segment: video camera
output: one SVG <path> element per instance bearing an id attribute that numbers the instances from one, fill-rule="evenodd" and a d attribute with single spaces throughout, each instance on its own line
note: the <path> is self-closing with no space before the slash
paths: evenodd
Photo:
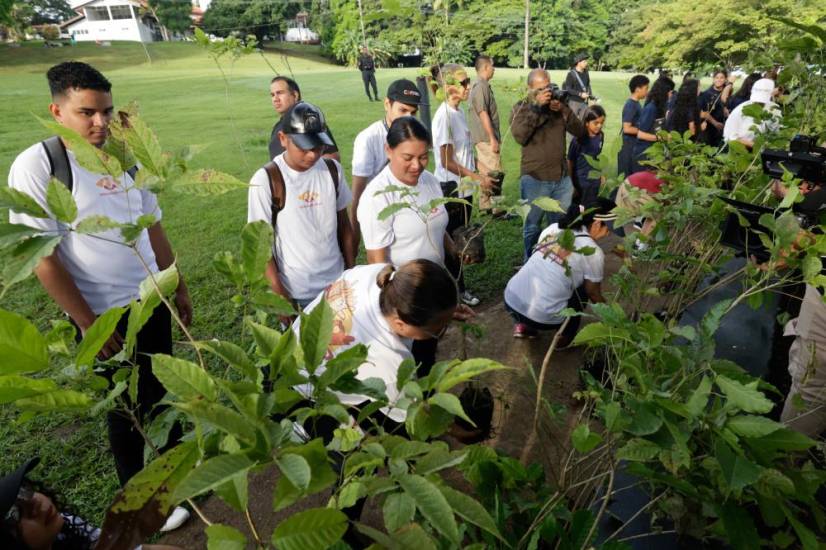
<path id="1" fill-rule="evenodd" d="M 826 149 L 817 145 L 816 137 L 797 135 L 791 140 L 788 150 L 772 149 L 764 150 L 761 155 L 762 168 L 766 175 L 779 179 L 787 172 L 809 185 L 809 190 L 805 195 L 803 200 L 794 204 L 792 209 L 801 228 L 819 232 L 820 216 L 826 209 Z M 759 218 L 765 214 L 777 215 L 775 209 L 725 198 L 721 199 L 733 207 L 736 211 L 729 214 L 724 225 L 721 241 L 723 245 L 756 257 L 758 261 L 766 261 L 769 257 L 769 253 L 760 240 L 759 233 L 770 235 L 771 231 L 759 223 Z M 745 219 L 749 225 L 743 226 L 740 222 L 740 218 Z"/>

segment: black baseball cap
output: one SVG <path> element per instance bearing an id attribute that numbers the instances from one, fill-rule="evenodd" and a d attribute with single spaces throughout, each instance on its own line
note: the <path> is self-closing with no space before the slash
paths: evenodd
<path id="1" fill-rule="evenodd" d="M 335 145 L 328 132 L 325 118 L 321 110 L 313 104 L 301 101 L 295 104 L 284 116 L 284 123 L 281 129 L 298 147 L 304 150 L 314 149 L 319 147 Z"/>
<path id="2" fill-rule="evenodd" d="M 578 53 L 578 54 L 574 56 L 573 61 L 574 64 L 578 64 L 580 62 L 584 60 L 588 60 L 590 57 L 588 54 L 583 52 L 584 53 Z"/>
<path id="3" fill-rule="evenodd" d="M 387 92 L 387 97 L 392 101 L 397 101 L 409 105 L 413 105 L 417 106 L 421 104 L 421 93 L 418 89 L 415 83 L 407 79 L 402 79 L 392 82 L 390 85 Z"/>
<path id="4" fill-rule="evenodd" d="M 39 462 L 39 458 L 35 457 L 27 461 L 13 472 L 0 479 L 0 520 L 6 517 L 9 511 L 15 503 L 22 484 L 26 474 L 36 466 Z"/>

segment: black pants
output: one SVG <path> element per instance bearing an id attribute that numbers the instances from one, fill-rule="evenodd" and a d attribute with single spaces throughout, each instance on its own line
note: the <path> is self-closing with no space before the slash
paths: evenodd
<path id="1" fill-rule="evenodd" d="M 362 71 L 362 78 L 364 86 L 368 99 L 372 99 L 371 97 L 369 88 L 372 86 L 373 93 L 373 97 L 378 100 L 377 88 L 377 84 L 374 71 Z"/>
<path id="2" fill-rule="evenodd" d="M 134 409 L 137 417 L 144 426 L 167 408 L 154 406 L 166 395 L 166 390 L 151 371 L 151 355 L 157 353 L 172 354 L 171 314 L 168 309 L 162 304 L 157 307 L 148 321 L 138 334 L 133 363 L 137 365 L 139 371 L 137 403 L 132 405 L 126 391 L 122 395 L 129 407 Z M 122 486 L 144 467 L 144 439 L 135 427 L 131 418 L 123 412 L 114 410 L 107 413 L 108 436 L 119 480 Z M 182 435 L 182 427 L 176 423 L 169 435 L 169 443 L 161 452 L 175 445 Z M 119 321 L 117 329 L 121 335 L 126 335 L 128 316 L 128 311 Z M 110 370 L 109 375 L 114 374 L 114 370 Z"/>
<path id="3" fill-rule="evenodd" d="M 523 315 L 515 310 L 505 301 L 505 307 L 515 323 L 522 323 L 535 330 L 542 331 L 558 330 L 563 324 L 551 324 L 539 323 Z M 580 296 L 585 295 L 584 284 L 574 291 L 568 302 L 567 307 L 571 308 L 578 312 L 583 312 L 583 302 Z M 580 325 L 581 319 L 579 316 L 573 316 L 569 320 L 567 325 L 562 333 L 563 337 L 573 339 L 577 332 Z"/>
<path id="4" fill-rule="evenodd" d="M 469 201 L 466 203 L 446 203 L 445 206 L 448 216 L 448 223 L 446 231 L 452 236 L 453 231 L 459 227 L 467 225 L 470 221 L 472 213 L 472 206 Z M 465 289 L 464 271 L 459 258 L 446 258 L 445 266 L 457 281 L 459 292 L 463 293 Z M 457 197 L 457 184 L 454 182 L 441 182 L 442 191 L 445 197 Z"/>
<path id="5" fill-rule="evenodd" d="M 624 174 L 624 177 L 627 177 L 633 173 L 633 150 L 635 139 L 627 140 L 622 136 L 622 146 L 618 154 L 618 173 Z"/>

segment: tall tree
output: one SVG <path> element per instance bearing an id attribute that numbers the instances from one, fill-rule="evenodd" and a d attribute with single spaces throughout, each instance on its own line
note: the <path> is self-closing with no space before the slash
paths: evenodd
<path id="1" fill-rule="evenodd" d="M 283 2 L 268 0 L 246 0 L 242 2 L 235 0 L 213 0 L 205 13 L 202 25 L 205 32 L 211 33 L 219 36 L 226 36 L 235 32 L 255 35 L 259 41 L 263 41 L 264 36 L 276 36 L 286 30 L 287 21 L 295 17 L 298 12 L 309 6 L 311 2 Z"/>
<path id="2" fill-rule="evenodd" d="M 189 2 L 178 0 L 150 0 L 148 5 L 154 15 L 162 26 L 169 31 L 182 33 L 190 29 L 192 25 L 191 15 L 192 6 Z M 165 40 L 169 39 L 168 33 L 165 33 Z"/>

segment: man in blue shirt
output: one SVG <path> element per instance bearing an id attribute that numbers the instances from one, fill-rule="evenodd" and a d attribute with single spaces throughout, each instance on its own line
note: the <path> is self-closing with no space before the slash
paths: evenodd
<path id="1" fill-rule="evenodd" d="M 631 95 L 625 102 L 622 112 L 622 145 L 618 155 L 618 173 L 627 176 L 632 173 L 633 159 L 633 150 L 638 130 L 638 123 L 642 108 L 639 102 L 647 96 L 650 81 L 646 76 L 640 74 L 633 76 L 629 83 L 629 88 Z"/>

